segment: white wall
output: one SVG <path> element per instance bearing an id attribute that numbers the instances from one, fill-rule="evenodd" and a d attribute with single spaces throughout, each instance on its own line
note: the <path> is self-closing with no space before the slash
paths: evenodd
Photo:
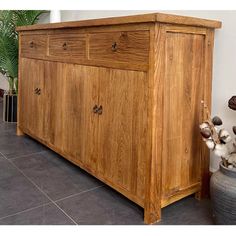
<path id="1" fill-rule="evenodd" d="M 4 76 L 0 73 L 0 89 L 7 90 L 8 90 L 8 83 L 6 77 Z"/>
<path id="2" fill-rule="evenodd" d="M 50 21 L 50 11 L 49 11 L 41 15 L 40 16 L 38 21 L 38 25 L 39 24 L 49 23 Z"/>
<path id="3" fill-rule="evenodd" d="M 63 11 L 62 9 L 61 14 L 61 20 L 64 21 L 69 21 L 82 20 L 100 18 L 111 17 L 118 16 L 122 16 L 139 14 L 146 13 L 157 12 L 155 11 L 148 11 L 128 10 L 124 11 L 118 10 L 117 11 L 111 10 L 103 11 L 91 10 L 79 11 L 81 10 L 75 11 L 74 10 L 68 11 Z"/>

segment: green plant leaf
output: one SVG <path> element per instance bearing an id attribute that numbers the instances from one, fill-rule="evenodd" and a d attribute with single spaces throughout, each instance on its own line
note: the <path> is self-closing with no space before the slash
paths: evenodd
<path id="1" fill-rule="evenodd" d="M 12 11 L 4 10 L 0 12 L 0 72 L 8 77 L 9 86 L 10 90 L 18 91 L 18 83 L 16 78 L 18 77 L 18 34 L 16 31 L 16 27 L 26 25 L 31 25 L 37 23 L 40 15 L 49 11 L 37 10 L 16 10 Z"/>
<path id="2" fill-rule="evenodd" d="M 47 11 L 41 10 L 19 10 L 17 11 L 13 11 L 14 23 L 15 21 L 16 26 L 31 25 L 37 23 L 38 20 L 40 15 L 44 13 L 47 13 Z"/>

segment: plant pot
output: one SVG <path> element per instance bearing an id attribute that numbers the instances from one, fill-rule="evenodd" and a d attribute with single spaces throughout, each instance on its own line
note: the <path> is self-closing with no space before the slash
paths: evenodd
<path id="1" fill-rule="evenodd" d="M 212 204 L 213 212 L 214 219 L 216 224 L 235 225 L 236 223 L 236 171 L 224 167 L 222 163 L 220 163 L 220 167 L 219 170 L 212 175 L 210 183 L 210 188 Z"/>
<path id="2" fill-rule="evenodd" d="M 4 92 L 4 90 L 2 89 L 0 89 L 0 97 L 3 98 Z"/>
<path id="3" fill-rule="evenodd" d="M 4 94 L 3 99 L 3 121 L 6 122 L 17 122 L 17 96 L 16 94 L 12 95 Z"/>

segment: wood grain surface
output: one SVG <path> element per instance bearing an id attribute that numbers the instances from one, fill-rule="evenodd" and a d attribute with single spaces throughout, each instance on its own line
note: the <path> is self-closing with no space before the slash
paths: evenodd
<path id="1" fill-rule="evenodd" d="M 203 91 L 204 80 L 202 77 L 202 70 L 204 70 L 204 47 L 205 35 L 170 32 L 166 32 L 166 72 L 164 82 L 164 125 L 165 127 L 163 137 L 163 157 L 162 166 L 163 170 L 162 179 L 162 191 L 163 197 L 167 197 L 195 183 L 200 182 L 200 168 L 196 168 L 201 164 L 201 139 L 198 127 L 202 119 L 201 114 L 201 101 L 203 98 Z"/>
<path id="2" fill-rule="evenodd" d="M 130 62 L 140 64 L 148 64 L 149 52 L 149 31 L 140 31 L 128 32 L 123 31 L 123 32 L 102 33 L 90 34 L 89 37 L 89 59 L 94 60 L 102 61 Z"/>
<path id="3" fill-rule="evenodd" d="M 86 36 L 82 34 L 75 34 L 77 35 L 69 34 L 55 34 L 53 35 L 49 35 L 49 39 L 48 52 L 49 50 L 48 56 L 53 57 L 65 58 L 71 57 L 75 59 L 85 59 L 86 57 Z"/>
<path id="4" fill-rule="evenodd" d="M 102 115 L 99 115 L 98 138 L 98 171 L 107 178 L 116 183 L 123 188 L 135 195 L 140 199 L 144 199 L 145 185 L 145 167 L 146 161 L 144 157 L 149 153 L 146 144 L 148 138 L 147 115 L 148 102 L 147 79 L 145 72 L 139 72 L 119 70 L 110 70 L 108 75 L 99 78 L 99 86 L 100 90 L 99 97 L 99 105 L 103 106 L 103 111 Z"/>
<path id="5" fill-rule="evenodd" d="M 97 26 L 116 25 L 127 24 L 148 23 L 146 22 L 152 23 L 156 22 L 163 23 L 177 24 L 182 25 L 197 26 L 209 28 L 221 28 L 221 22 L 213 20 L 204 19 L 193 17 L 181 16 L 172 14 L 156 13 L 152 13 L 150 14 L 146 14 L 130 16 L 115 17 L 99 19 L 95 19 L 79 21 L 67 22 L 48 24 L 41 24 L 29 26 L 22 26 L 17 28 L 18 31 L 34 30 L 43 29 L 60 29 L 65 28 L 86 27 Z"/>
<path id="6" fill-rule="evenodd" d="M 21 49 L 21 53 L 22 57 L 27 57 L 27 56 L 35 58 L 45 58 L 46 54 L 47 46 L 47 35 L 41 34 L 43 35 L 23 35 L 22 38 Z"/>

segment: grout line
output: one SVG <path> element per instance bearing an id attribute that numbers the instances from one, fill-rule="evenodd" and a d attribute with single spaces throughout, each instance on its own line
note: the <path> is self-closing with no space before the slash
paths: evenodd
<path id="1" fill-rule="evenodd" d="M 82 194 L 92 191 L 105 186 L 106 185 L 101 185 L 87 190 L 85 190 L 81 192 L 73 194 L 63 198 L 56 200 L 54 201 L 57 202 L 73 197 L 81 194 Z"/>
<path id="2" fill-rule="evenodd" d="M 28 176 L 24 174 L 24 172 L 20 169 L 9 159 L 7 159 L 5 155 L 0 152 L 0 154 L 2 154 L 4 158 L 10 162 L 17 170 L 21 172 L 21 174 L 27 178 L 42 194 L 46 197 L 57 207 L 76 225 L 78 225 L 76 221 L 70 216 L 55 202 L 41 189 L 38 185 L 31 180 Z"/>
<path id="3" fill-rule="evenodd" d="M 48 151 L 46 150 L 44 151 L 35 152 L 28 154 L 20 155 L 13 158 L 7 158 L 8 157 L 6 157 L 8 160 L 11 159 L 9 160 L 14 160 L 18 158 L 31 156 L 31 155 L 43 153 Z"/>
<path id="4" fill-rule="evenodd" d="M 26 212 L 39 208 L 45 206 L 52 204 L 51 202 L 47 203 L 46 203 L 35 207 L 29 208 L 25 210 L 12 214 L 5 216 L 0 218 L 0 220 L 13 216 Z"/>
<path id="5" fill-rule="evenodd" d="M 78 223 L 69 215 L 59 206 L 56 202 L 52 201 L 55 206 L 59 208 L 58 209 L 62 211 L 75 225 L 78 225 Z"/>

